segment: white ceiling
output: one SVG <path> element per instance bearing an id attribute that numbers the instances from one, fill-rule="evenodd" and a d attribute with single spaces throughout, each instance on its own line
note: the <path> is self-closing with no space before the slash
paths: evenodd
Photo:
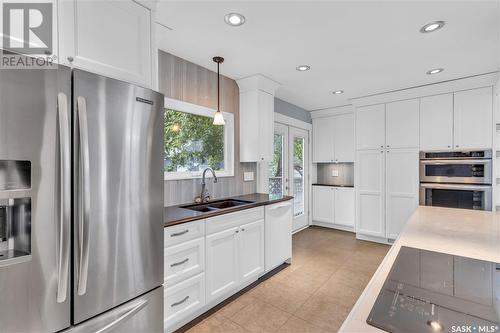
<path id="1" fill-rule="evenodd" d="M 159 28 L 160 49 L 208 68 L 216 70 L 211 58 L 216 55 L 223 56 L 226 60 L 221 67 L 221 73 L 234 79 L 260 73 L 282 84 L 275 96 L 309 110 L 313 110 L 348 104 L 348 99 L 356 97 L 500 70 L 500 2 L 496 0 L 442 1 L 375 1 L 185 1 L 172 1 L 160 0 L 156 21 L 172 29 Z M 239 27 L 230 27 L 224 23 L 224 14 L 237 11 L 246 17 L 246 23 Z M 418 32 L 422 25 L 437 20 L 446 20 L 445 28 L 427 35 Z M 442 66 L 446 71 L 433 76 L 425 75 L 426 70 Z M 297 72 L 294 67 L 303 64 L 311 65 L 309 72 Z M 340 89 L 346 92 L 341 95 L 334 95 L 330 92 Z"/>

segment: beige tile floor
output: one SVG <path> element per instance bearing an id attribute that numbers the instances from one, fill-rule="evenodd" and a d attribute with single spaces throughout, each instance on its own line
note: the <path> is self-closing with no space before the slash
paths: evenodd
<path id="1" fill-rule="evenodd" d="M 293 235 L 293 260 L 292 264 L 248 291 L 206 318 L 188 330 L 189 333 L 210 332 L 222 333 L 241 332 L 251 333 L 270 332 L 310 333 L 315 332 L 337 332 L 352 307 L 389 249 L 388 246 L 357 240 L 352 233 L 317 227 L 311 227 Z"/>

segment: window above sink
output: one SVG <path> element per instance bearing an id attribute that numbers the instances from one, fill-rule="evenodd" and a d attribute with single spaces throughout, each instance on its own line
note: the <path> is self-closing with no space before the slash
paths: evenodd
<path id="1" fill-rule="evenodd" d="M 218 177 L 227 177 L 234 176 L 234 117 L 232 113 L 223 112 L 226 125 L 222 126 L 213 125 L 212 121 L 216 110 L 177 100 L 165 98 L 164 135 L 164 180 L 171 180 L 200 178 L 203 170 L 207 167 L 213 167 Z"/>

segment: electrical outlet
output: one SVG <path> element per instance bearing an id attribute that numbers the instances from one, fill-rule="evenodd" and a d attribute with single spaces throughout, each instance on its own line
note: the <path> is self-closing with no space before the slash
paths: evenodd
<path id="1" fill-rule="evenodd" d="M 244 172 L 244 181 L 246 182 L 255 180 L 254 179 L 254 172 Z"/>
<path id="2" fill-rule="evenodd" d="M 334 177 L 338 177 L 339 175 L 339 171 L 337 170 L 332 170 L 332 172 L 331 176 Z"/>

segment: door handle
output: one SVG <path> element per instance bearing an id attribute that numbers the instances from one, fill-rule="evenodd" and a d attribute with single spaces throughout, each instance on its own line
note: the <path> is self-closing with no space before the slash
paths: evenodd
<path id="1" fill-rule="evenodd" d="M 78 182 L 79 186 L 78 195 L 78 249 L 79 259 L 77 291 L 78 295 L 84 295 L 86 292 L 88 271 L 89 249 L 88 243 L 89 239 L 90 198 L 89 181 L 89 163 L 88 130 L 86 107 L 86 101 L 84 97 L 78 96 L 77 101 L 78 124 L 79 136 L 78 163 Z"/>
<path id="2" fill-rule="evenodd" d="M 58 256 L 57 263 L 57 290 L 56 299 L 58 303 L 62 303 L 66 301 L 68 284 L 70 252 L 70 229 L 71 209 L 71 177 L 70 154 L 69 114 L 68 113 L 67 96 L 63 93 L 59 93 L 57 97 L 57 108 L 59 139 L 59 166 L 60 170 L 59 191 L 60 198 L 59 203 L 59 218 L 57 232 L 57 252 Z"/>
<path id="3" fill-rule="evenodd" d="M 147 305 L 148 301 L 149 300 L 143 300 L 136 305 L 135 305 L 128 311 L 107 325 L 96 331 L 96 333 L 104 333 L 112 331 L 113 329 L 121 323 L 127 320 L 128 319 Z"/>

